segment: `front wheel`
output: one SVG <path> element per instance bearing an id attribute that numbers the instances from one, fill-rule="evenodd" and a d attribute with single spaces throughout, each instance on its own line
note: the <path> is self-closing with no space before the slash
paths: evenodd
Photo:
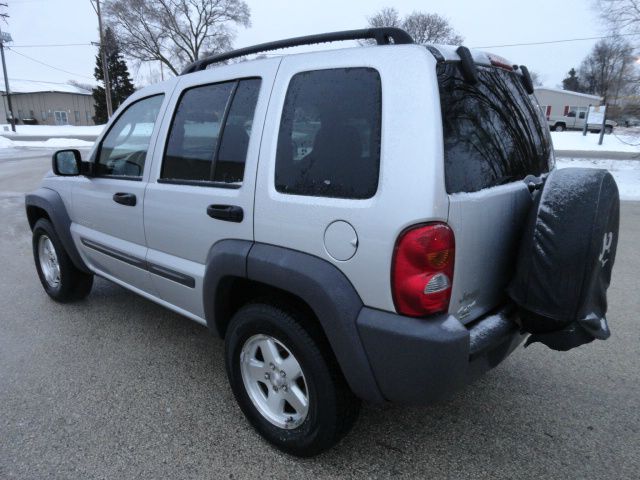
<path id="1" fill-rule="evenodd" d="M 55 230 L 49 220 L 42 218 L 36 222 L 33 229 L 32 240 L 33 254 L 38 275 L 45 292 L 53 299 L 60 302 L 68 302 L 82 299 L 90 293 L 93 282 L 93 275 L 78 270 L 73 263 L 66 252 Z"/>
<path id="2" fill-rule="evenodd" d="M 283 451 L 298 456 L 306 457 L 318 454 L 336 444 L 350 429 L 354 423 L 359 409 L 359 402 L 351 392 L 326 346 L 303 327 L 303 318 L 296 313 L 270 305 L 255 303 L 241 308 L 234 316 L 226 334 L 226 368 L 231 387 L 241 409 L 253 427 L 267 440 Z"/>
<path id="3" fill-rule="evenodd" d="M 611 126 L 606 126 L 605 129 L 605 134 L 612 134 L 613 132 L 613 127 Z"/>

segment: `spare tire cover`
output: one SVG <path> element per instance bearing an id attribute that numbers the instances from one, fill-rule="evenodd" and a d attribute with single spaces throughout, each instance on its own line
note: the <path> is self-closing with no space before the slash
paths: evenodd
<path id="1" fill-rule="evenodd" d="M 520 308 L 521 329 L 532 334 L 526 345 L 539 341 L 553 349 L 565 351 L 593 340 L 609 338 L 610 333 L 605 316 L 607 308 L 606 292 L 609 285 L 616 253 L 619 229 L 619 193 L 613 176 L 607 170 L 570 168 L 551 171 L 543 187 L 537 194 L 525 226 L 516 266 L 516 273 L 507 291 Z"/>

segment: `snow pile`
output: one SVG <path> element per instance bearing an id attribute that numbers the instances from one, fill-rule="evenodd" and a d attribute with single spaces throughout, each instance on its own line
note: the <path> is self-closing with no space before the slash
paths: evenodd
<path id="1" fill-rule="evenodd" d="M 616 128 L 612 134 L 604 134 L 603 145 L 598 145 L 599 138 L 599 134 L 588 133 L 585 137 L 581 132 L 551 132 L 553 144 L 556 151 L 586 151 L 609 152 L 628 152 L 640 154 L 640 131 L 637 129 L 630 129 Z"/>
<path id="2" fill-rule="evenodd" d="M 558 158 L 556 165 L 557 169 L 568 168 L 592 168 L 607 169 L 613 176 L 618 186 L 621 200 L 640 201 L 640 160 L 616 160 L 594 159 L 568 159 Z"/>
<path id="3" fill-rule="evenodd" d="M 7 136 L 17 136 L 23 135 L 40 136 L 64 136 L 72 138 L 75 136 L 98 136 L 103 130 L 106 125 L 84 126 L 60 125 L 61 126 L 41 125 L 16 125 L 16 133 L 11 132 L 11 126 L 7 124 L 0 124 L 0 134 Z"/>
<path id="4" fill-rule="evenodd" d="M 41 148 L 84 148 L 93 146 L 94 142 L 70 138 L 52 138 L 45 141 L 23 141 L 13 140 L 0 136 L 0 148 L 14 148 L 18 147 Z"/>

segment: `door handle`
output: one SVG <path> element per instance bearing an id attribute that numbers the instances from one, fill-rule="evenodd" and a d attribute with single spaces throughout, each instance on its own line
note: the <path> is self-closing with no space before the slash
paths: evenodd
<path id="1" fill-rule="evenodd" d="M 242 222 L 244 217 L 243 209 L 241 207 L 232 205 L 209 205 L 207 208 L 207 214 L 212 218 L 220 220 L 233 222 L 238 223 Z"/>
<path id="2" fill-rule="evenodd" d="M 113 195 L 113 200 L 117 203 L 128 206 L 135 206 L 137 202 L 136 195 L 129 193 L 118 192 Z"/>

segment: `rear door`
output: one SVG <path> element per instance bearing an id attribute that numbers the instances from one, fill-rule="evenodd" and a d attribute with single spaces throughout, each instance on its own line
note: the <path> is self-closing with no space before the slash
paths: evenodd
<path id="1" fill-rule="evenodd" d="M 465 82 L 456 63 L 442 63 L 437 66 L 443 122 L 446 186 L 450 201 L 449 222 L 455 233 L 456 256 L 450 312 L 466 323 L 470 322 L 494 308 L 505 300 L 505 289 L 512 275 L 522 226 L 532 202 L 528 188 L 522 180 L 528 175 L 540 175 L 548 171 L 553 161 L 551 144 L 546 122 L 533 98 L 526 94 L 518 73 L 503 68 L 478 66 L 479 82 L 473 86 Z"/>
<path id="2" fill-rule="evenodd" d="M 221 240 L 230 239 L 254 240 L 253 213 L 255 183 L 262 131 L 270 93 L 280 59 L 268 59 L 208 70 L 184 76 L 180 79 L 161 129 L 154 157 L 153 170 L 144 203 L 144 227 L 148 248 L 147 261 L 153 284 L 159 297 L 196 321 L 204 321 L 202 286 L 207 256 L 212 246 Z"/>

